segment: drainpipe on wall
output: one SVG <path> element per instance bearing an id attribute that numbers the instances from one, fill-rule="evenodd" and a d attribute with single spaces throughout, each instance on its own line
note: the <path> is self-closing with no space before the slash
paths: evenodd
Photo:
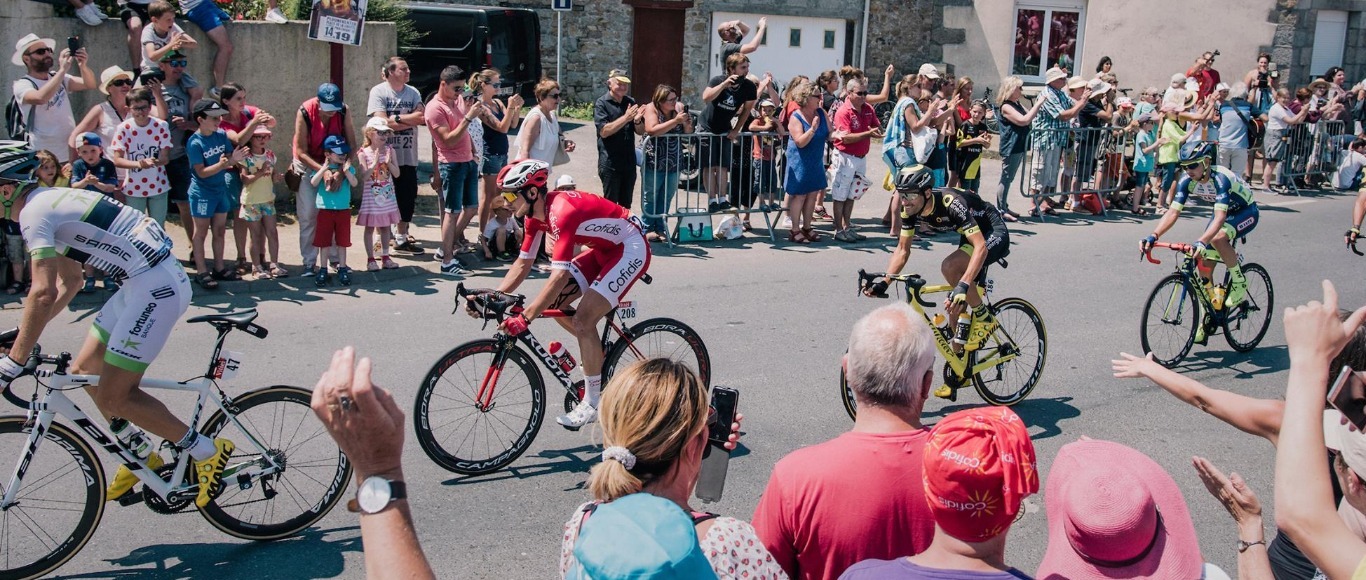
<path id="1" fill-rule="evenodd" d="M 871 0 L 865 0 L 864 5 L 862 23 L 861 45 L 859 61 L 858 64 L 859 68 L 865 68 L 866 56 L 868 44 L 868 32 L 870 5 Z"/>

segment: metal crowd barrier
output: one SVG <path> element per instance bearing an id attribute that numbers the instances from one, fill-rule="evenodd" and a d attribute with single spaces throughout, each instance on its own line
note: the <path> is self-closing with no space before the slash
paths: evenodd
<path id="1" fill-rule="evenodd" d="M 1281 183 L 1287 185 L 1291 191 L 1298 193 L 1300 181 L 1315 180 L 1327 180 L 1336 169 L 1341 152 L 1354 137 L 1349 131 L 1345 121 L 1321 121 L 1311 124 L 1305 123 L 1292 126 L 1286 133 L 1286 148 L 1285 157 L 1279 168 Z"/>
<path id="2" fill-rule="evenodd" d="M 775 240 L 780 216 L 786 211 L 783 189 L 783 176 L 787 138 L 771 133 L 741 132 L 733 142 L 725 136 L 707 133 L 675 134 L 648 137 L 642 146 L 644 152 L 640 178 L 642 202 L 642 216 L 647 224 L 656 219 L 663 219 L 670 246 L 676 241 L 695 241 L 703 236 L 702 224 L 710 223 L 712 228 L 719 227 L 719 220 L 712 221 L 715 216 L 735 215 L 747 219 L 756 214 L 762 215 L 770 240 Z M 652 174 L 668 173 L 671 168 L 677 168 L 677 188 L 666 192 L 650 183 Z M 709 202 L 726 198 L 732 207 L 710 212 Z M 707 177 L 718 168 L 724 169 L 725 181 L 718 184 Z M 668 179 L 660 179 L 666 189 Z M 653 194 L 654 200 L 645 199 Z"/>
<path id="3" fill-rule="evenodd" d="M 1029 199 L 1087 194 L 1096 194 L 1102 197 L 1124 190 L 1130 175 L 1133 152 L 1133 135 L 1122 128 L 1114 127 L 1084 128 L 1069 127 L 1061 129 L 1031 130 L 1019 180 L 1020 194 Z M 1033 141 L 1050 138 L 1061 146 L 1051 151 L 1034 149 Z M 1106 212 L 1102 203 L 1102 216 Z"/>

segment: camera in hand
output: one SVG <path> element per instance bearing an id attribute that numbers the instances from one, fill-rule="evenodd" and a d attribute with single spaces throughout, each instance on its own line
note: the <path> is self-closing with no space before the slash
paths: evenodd
<path id="1" fill-rule="evenodd" d="M 704 452 L 701 469 L 694 492 L 697 498 L 709 503 L 721 500 L 731 452 L 723 447 L 729 440 L 732 425 L 736 415 L 738 403 L 738 390 L 716 385 L 712 390 L 711 408 L 715 412 L 708 420 L 708 440 Z"/>
<path id="2" fill-rule="evenodd" d="M 142 73 L 140 78 L 142 79 L 144 85 L 149 81 L 165 82 L 166 76 L 164 72 L 158 69 L 144 72 Z"/>

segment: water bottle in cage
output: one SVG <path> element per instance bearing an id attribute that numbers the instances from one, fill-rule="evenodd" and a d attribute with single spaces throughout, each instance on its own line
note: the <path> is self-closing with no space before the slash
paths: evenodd
<path id="1" fill-rule="evenodd" d="M 956 331 L 953 338 L 953 343 L 955 350 L 960 351 L 965 347 L 971 326 L 971 308 L 965 306 L 958 316 Z"/>
<path id="2" fill-rule="evenodd" d="M 572 356 L 559 341 L 551 341 L 548 346 L 548 351 L 556 360 L 560 368 L 566 373 L 572 372 L 576 366 L 576 362 Z"/>

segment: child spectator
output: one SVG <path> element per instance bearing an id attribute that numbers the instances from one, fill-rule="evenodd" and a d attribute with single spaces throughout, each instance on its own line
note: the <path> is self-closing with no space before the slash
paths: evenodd
<path id="1" fill-rule="evenodd" d="M 1363 167 L 1366 167 L 1366 139 L 1357 139 L 1352 142 L 1344 153 L 1337 170 L 1333 175 L 1332 184 L 1338 191 L 1343 192 L 1359 189 L 1363 182 Z"/>
<path id="2" fill-rule="evenodd" d="M 980 172 L 981 154 L 984 148 L 990 144 L 991 136 L 984 120 L 986 111 L 984 103 L 976 102 L 971 105 L 968 120 L 958 128 L 956 145 L 958 152 L 955 158 L 957 165 L 953 171 L 960 177 L 962 188 L 977 193 L 980 183 Z"/>
<path id="3" fill-rule="evenodd" d="M 41 162 L 34 174 L 39 185 L 46 187 L 70 187 L 69 176 L 62 173 L 61 166 L 56 155 L 48 150 L 40 150 L 34 156 Z"/>
<path id="4" fill-rule="evenodd" d="M 121 190 L 126 204 L 145 213 L 160 225 L 164 224 L 167 212 L 170 187 L 166 169 L 172 144 L 169 123 L 150 115 L 155 96 L 148 88 L 138 88 L 128 95 L 130 116 L 117 126 L 109 150 L 113 164 L 126 170 Z"/>
<path id="5" fill-rule="evenodd" d="M 314 245 L 320 255 L 333 255 L 336 259 L 335 265 L 340 283 L 348 287 L 351 282 L 350 269 L 346 264 L 346 248 L 350 247 L 350 211 L 351 189 L 358 185 L 357 170 L 348 160 L 351 149 L 343 136 L 333 135 L 324 140 L 323 148 L 326 154 L 326 164 L 310 177 L 310 182 L 317 190 L 317 215 Z M 315 280 L 316 286 L 324 287 L 328 279 L 326 263 L 319 267 Z M 330 252 L 323 252 L 329 248 L 335 248 Z"/>
<path id="6" fill-rule="evenodd" d="M 485 225 L 480 241 L 481 249 L 486 260 L 495 258 L 492 252 L 496 248 L 498 261 L 511 262 L 517 256 L 511 249 L 520 247 L 522 232 L 519 225 L 512 216 L 512 212 L 504 198 L 497 196 L 493 201 L 492 216 L 489 223 Z M 386 268 L 388 263 L 386 255 Z"/>
<path id="7" fill-rule="evenodd" d="M 288 277 L 288 271 L 279 265 L 279 242 L 274 201 L 274 184 L 283 180 L 283 173 L 276 171 L 277 161 L 275 155 L 267 146 L 273 133 L 264 125 L 257 125 L 253 131 L 248 145 L 249 153 L 241 162 L 241 177 L 243 185 L 240 201 L 239 219 L 246 223 L 250 238 L 250 255 L 254 265 L 252 272 L 257 280 Z M 264 260 L 264 252 L 268 248 L 270 259 L 268 263 Z"/>
<path id="8" fill-rule="evenodd" d="M 158 70 L 161 59 L 172 51 L 181 51 L 197 47 L 198 43 L 181 29 L 175 22 L 175 7 L 163 0 L 157 0 L 146 6 L 150 25 L 142 26 L 141 41 L 142 51 L 141 70 L 145 72 Z M 196 86 L 197 82 L 186 72 L 181 77 L 190 79 L 186 86 Z"/>
<path id="9" fill-rule="evenodd" d="M 99 136 L 92 132 L 81 133 L 77 140 L 78 158 L 71 164 L 71 187 L 99 192 L 121 203 L 123 196 L 119 190 L 117 171 L 113 162 L 103 156 L 102 142 Z M 95 291 L 95 282 L 96 268 L 86 264 L 83 268 L 85 280 L 81 292 L 87 293 Z M 117 290 L 117 285 L 111 276 L 104 275 L 103 285 L 106 290 Z"/>
<path id="10" fill-rule="evenodd" d="M 225 267 L 223 257 L 225 246 L 227 213 L 233 204 L 228 195 L 226 176 L 227 169 L 241 162 L 249 150 L 245 147 L 234 149 L 226 133 L 219 128 L 220 120 L 228 112 L 216 100 L 200 99 L 193 107 L 193 121 L 199 125 L 197 130 L 187 141 L 186 152 L 192 171 L 188 194 L 191 216 L 194 222 L 194 235 L 192 239 L 192 252 L 198 274 L 195 280 L 206 289 L 217 289 L 219 280 L 235 280 L 237 276 L 235 269 Z M 213 271 L 206 268 L 205 241 L 212 233 Z"/>
<path id="11" fill-rule="evenodd" d="M 381 267 L 375 256 L 376 247 L 382 248 L 382 269 L 395 269 L 399 267 L 390 257 L 391 227 L 402 221 L 396 198 L 395 180 L 400 174 L 396 153 L 389 143 L 388 137 L 393 132 L 385 118 L 371 117 L 364 128 L 364 146 L 358 153 L 361 170 L 366 176 L 357 223 L 364 227 L 364 244 L 367 256 L 367 271 L 379 271 Z M 374 236 L 377 229 L 379 234 L 378 246 L 374 245 Z"/>
<path id="12" fill-rule="evenodd" d="M 767 212 L 778 212 L 783 208 L 777 201 L 781 188 L 778 180 L 775 153 L 783 144 L 787 133 L 782 123 L 778 122 L 775 102 L 765 98 L 759 105 L 760 114 L 751 120 L 749 130 L 756 134 L 753 138 L 752 156 L 753 172 L 753 192 L 758 198 L 758 211 Z M 744 224 L 746 230 L 751 229 L 747 214 Z"/>
<path id="13" fill-rule="evenodd" d="M 1157 162 L 1161 171 L 1161 186 L 1157 208 L 1157 214 L 1164 214 L 1172 199 L 1179 176 L 1178 166 L 1180 146 L 1187 136 L 1187 130 L 1182 126 L 1180 115 L 1184 108 L 1182 104 L 1164 102 L 1160 110 L 1164 118 L 1161 124 L 1159 136 L 1164 142 L 1159 146 Z"/>
<path id="14" fill-rule="evenodd" d="M 1153 131 L 1156 118 L 1151 112 L 1137 118 L 1138 130 L 1135 136 L 1135 147 L 1133 167 L 1135 183 L 1131 200 L 1131 210 L 1134 214 L 1143 215 L 1147 213 L 1142 206 L 1148 198 L 1148 192 L 1151 182 L 1151 174 L 1155 168 L 1155 151 L 1168 141 L 1164 138 L 1157 138 Z"/>
<path id="15" fill-rule="evenodd" d="M 0 198 L 0 212 L 0 230 L 3 234 L 4 254 L 11 270 L 11 279 L 5 291 L 7 295 L 16 295 L 23 291 L 25 277 L 28 270 L 28 254 L 24 244 L 20 227 L 16 219 L 18 215 L 12 215 L 12 206 L 15 196 L 19 195 L 21 188 L 11 188 L 6 196 Z"/>

